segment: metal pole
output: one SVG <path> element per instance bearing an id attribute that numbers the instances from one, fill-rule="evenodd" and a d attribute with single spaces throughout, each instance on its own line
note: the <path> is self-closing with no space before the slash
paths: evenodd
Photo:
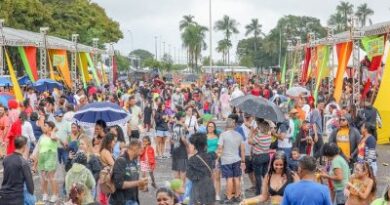
<path id="1" fill-rule="evenodd" d="M 110 43 L 110 48 L 109 52 L 111 67 L 111 71 L 109 77 L 111 87 L 112 86 L 116 85 L 114 84 L 116 83 L 112 81 L 114 81 L 114 58 L 115 52 L 113 44 L 115 43 Z"/>
<path id="2" fill-rule="evenodd" d="M 157 36 L 153 37 L 155 38 L 155 58 L 157 62 L 157 54 L 158 56 L 157 51 Z"/>
<path id="3" fill-rule="evenodd" d="M 333 74 L 334 68 L 334 51 L 333 46 L 334 48 L 334 43 L 332 43 L 331 46 L 331 56 L 330 54 L 331 62 L 331 68 L 330 73 L 328 79 L 328 91 L 329 95 L 333 95 L 334 81 L 334 76 L 333 78 L 334 72 Z M 327 37 L 330 42 L 332 42 L 334 38 L 334 32 L 333 28 L 328 28 L 328 33 Z"/>
<path id="4" fill-rule="evenodd" d="M 42 27 L 41 26 L 40 31 L 42 37 L 42 41 L 40 43 L 40 64 L 40 72 L 39 72 L 41 80 L 43 78 L 47 78 L 47 38 L 46 40 L 47 33 L 49 29 L 48 27 Z"/>
<path id="5" fill-rule="evenodd" d="M 281 40 L 282 36 L 281 38 L 282 34 L 282 31 L 280 27 L 279 32 L 279 51 L 278 62 L 278 66 L 280 69 L 281 61 L 281 49 L 282 51 L 281 47 L 282 45 Z"/>
<path id="6" fill-rule="evenodd" d="M 360 98 L 361 84 L 360 79 L 361 81 L 360 74 L 361 76 L 360 61 L 360 35 L 358 25 L 358 20 L 356 17 L 352 17 L 351 22 L 351 35 L 353 46 L 353 68 L 355 69 L 353 74 L 352 77 L 351 75 L 353 84 L 352 87 L 353 95 L 351 96 L 352 100 L 353 101 L 351 102 L 355 104 L 357 110 L 361 109 L 360 108 Z"/>
<path id="7" fill-rule="evenodd" d="M 71 76 L 74 83 L 73 84 L 74 91 L 76 91 L 78 88 L 79 84 L 79 80 L 77 72 L 77 60 L 78 50 L 77 46 L 78 40 L 79 35 L 77 34 L 72 34 L 72 40 L 74 49 L 72 53 L 71 54 Z"/>
<path id="8" fill-rule="evenodd" d="M 5 66 L 4 61 L 3 49 L 5 46 L 5 38 L 3 29 L 4 25 L 4 19 L 0 19 L 0 25 L 1 39 L 0 44 L 1 42 L 0 49 L 0 74 L 1 76 L 4 75 L 4 70 Z"/>
<path id="9" fill-rule="evenodd" d="M 212 52 L 213 48 L 212 43 L 212 5 L 211 0 L 209 0 L 209 37 L 210 42 L 209 49 L 210 51 L 209 62 L 210 60 L 209 64 L 211 71 L 212 76 L 214 77 L 214 70 L 212 66 L 213 66 L 212 57 Z"/>

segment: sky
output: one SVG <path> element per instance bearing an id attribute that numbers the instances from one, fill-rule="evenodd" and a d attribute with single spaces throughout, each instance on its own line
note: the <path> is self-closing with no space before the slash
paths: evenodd
<path id="1" fill-rule="evenodd" d="M 157 55 L 159 58 L 164 51 L 175 57 L 175 61 L 181 63 L 185 63 L 185 49 L 183 49 L 179 29 L 179 23 L 183 16 L 190 14 L 195 16 L 195 21 L 202 25 L 209 27 L 209 0 L 92 0 L 105 9 L 108 16 L 119 23 L 125 37 L 113 46 L 124 55 L 128 54 L 131 50 L 140 49 L 145 49 L 155 54 L 155 44 L 157 41 Z M 286 15 L 312 16 L 320 19 L 323 26 L 325 26 L 330 15 L 334 13 L 339 0 L 212 0 L 212 20 L 213 24 L 225 15 L 227 15 L 239 22 L 238 28 L 240 32 L 238 35 L 234 35 L 232 39 L 234 46 L 240 39 L 245 38 L 245 25 L 249 24 L 252 18 L 258 18 L 263 27 L 263 32 L 267 33 L 276 26 L 278 19 Z M 374 23 L 384 22 L 390 20 L 390 0 L 348 0 L 356 7 L 363 3 L 368 3 L 368 6 L 376 12 L 371 18 Z M 218 41 L 223 38 L 223 34 L 213 30 L 212 34 L 213 46 L 213 60 L 221 59 L 221 55 L 217 53 L 215 49 Z M 201 52 L 203 56 L 209 56 L 209 45 L 206 51 Z M 233 47 L 231 53 L 233 61 L 234 59 L 235 47 Z M 208 32 L 206 42 L 209 44 Z"/>

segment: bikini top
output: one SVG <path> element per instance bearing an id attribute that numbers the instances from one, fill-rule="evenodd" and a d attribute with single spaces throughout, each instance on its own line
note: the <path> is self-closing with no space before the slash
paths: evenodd
<path id="1" fill-rule="evenodd" d="M 271 186 L 270 181 L 271 183 L 271 176 L 273 175 L 271 175 L 269 179 L 268 184 L 269 191 L 268 191 L 270 196 L 283 196 L 284 194 L 285 189 L 288 184 L 293 183 L 293 179 L 288 173 L 287 176 L 287 181 L 283 184 L 284 185 L 277 190 L 274 190 Z"/>

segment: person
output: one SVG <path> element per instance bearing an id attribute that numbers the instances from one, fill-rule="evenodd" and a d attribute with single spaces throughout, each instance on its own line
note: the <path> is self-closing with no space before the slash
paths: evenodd
<path id="1" fill-rule="evenodd" d="M 179 110 L 179 108 L 183 108 L 184 104 L 184 97 L 180 90 L 180 88 L 176 88 L 173 94 L 172 95 L 172 110 L 176 112 L 180 111 Z"/>
<path id="2" fill-rule="evenodd" d="M 59 196 L 58 195 L 58 186 L 54 176 L 57 168 L 58 160 L 58 153 L 57 151 L 59 138 L 55 135 L 56 129 L 55 124 L 51 121 L 47 121 L 44 125 L 43 130 L 43 134 L 40 138 L 34 151 L 32 155 L 32 159 L 34 159 L 34 170 L 36 170 L 36 166 L 40 174 L 41 180 L 42 200 L 46 202 L 47 201 L 54 203 L 58 200 Z M 48 182 L 50 185 L 52 190 L 52 195 L 50 199 L 48 197 Z"/>
<path id="3" fill-rule="evenodd" d="M 334 143 L 336 143 L 339 148 L 340 148 L 341 154 L 349 163 L 352 166 L 355 161 L 356 163 L 357 157 L 357 149 L 360 139 L 360 134 L 358 130 L 351 125 L 352 121 L 351 117 L 349 114 L 345 114 L 339 118 L 340 128 L 335 130 L 330 136 L 329 138 L 329 142 Z"/>
<path id="4" fill-rule="evenodd" d="M 371 105 L 371 103 L 366 101 L 362 110 L 358 113 L 356 121 L 358 121 L 358 127 L 362 127 L 360 126 L 364 123 L 372 125 L 375 129 L 374 130 L 373 135 L 377 141 L 377 125 L 380 129 L 382 126 L 382 122 L 381 118 L 377 109 Z"/>
<path id="5" fill-rule="evenodd" d="M 295 147 L 292 150 L 291 156 L 291 160 L 289 162 L 288 166 L 290 170 L 295 172 L 298 171 L 299 163 L 299 162 L 302 157 L 303 156 L 299 153 L 299 149 Z"/>
<path id="6" fill-rule="evenodd" d="M 345 189 L 344 192 L 347 198 L 346 205 L 355 205 L 353 204 L 369 205 L 372 201 L 375 196 L 376 188 L 376 181 L 374 176 L 372 170 L 367 162 L 359 162 L 355 163 L 354 172 L 350 179 L 350 180 Z"/>
<path id="7" fill-rule="evenodd" d="M 82 204 L 86 204 L 94 202 L 92 195 L 92 190 L 96 185 L 96 183 L 91 171 L 86 167 L 88 162 L 87 155 L 83 152 L 77 152 L 73 159 L 73 164 L 71 169 L 66 173 L 65 180 L 65 189 L 67 193 L 71 193 L 72 185 L 76 183 L 79 183 L 83 185 L 84 195 L 82 202 Z"/>
<path id="8" fill-rule="evenodd" d="M 185 132 L 185 118 L 183 114 L 181 113 L 177 113 L 175 117 L 176 117 L 176 122 L 173 127 L 173 134 L 171 139 L 172 149 L 172 169 L 174 172 L 175 178 L 180 179 L 182 180 L 185 185 L 186 173 L 186 167 L 188 163 L 187 146 L 188 143 Z"/>
<path id="9" fill-rule="evenodd" d="M 241 174 L 241 169 L 245 169 L 245 147 L 242 137 L 239 133 L 234 130 L 235 126 L 235 121 L 229 117 L 226 121 L 226 131 L 221 134 L 218 143 L 218 152 L 221 157 L 221 163 L 222 177 L 226 179 L 227 183 L 226 194 L 226 203 L 230 203 L 242 200 L 241 199 L 241 184 L 240 180 Z M 235 190 L 232 189 L 235 188 Z"/>
<path id="10" fill-rule="evenodd" d="M 135 96 L 130 96 L 127 103 L 127 111 L 131 113 L 131 118 L 129 122 L 129 128 L 131 128 L 127 130 L 131 132 L 127 135 L 131 138 L 134 138 L 139 139 L 140 135 L 139 126 L 141 124 L 142 116 L 142 112 L 139 106 L 136 105 L 136 101 Z"/>
<path id="11" fill-rule="evenodd" d="M 3 158 L 6 154 L 6 139 L 10 125 L 9 119 L 6 113 L 5 108 L 1 103 L 0 105 L 0 158 Z"/>
<path id="12" fill-rule="evenodd" d="M 297 148 L 298 149 L 300 154 L 304 154 L 307 155 L 312 156 L 313 140 L 309 133 L 310 125 L 309 121 L 305 120 L 304 120 L 300 129 L 299 134 L 298 132 L 297 138 L 293 147 Z"/>
<path id="13" fill-rule="evenodd" d="M 309 116 L 310 128 L 311 126 L 310 134 L 313 140 L 313 156 L 317 158 L 321 157 L 321 148 L 323 144 L 323 137 L 322 137 L 324 129 L 323 128 L 324 123 L 323 122 L 324 104 L 325 106 L 324 101 L 323 99 L 319 99 L 317 102 L 317 108 L 313 109 L 310 113 Z"/>
<path id="14" fill-rule="evenodd" d="M 68 141 L 71 134 L 71 124 L 67 121 L 63 120 L 63 111 L 59 108 L 54 114 L 55 121 L 54 122 L 57 129 L 55 134 L 59 137 L 58 154 L 58 160 L 60 164 L 65 164 L 67 160 L 69 153 L 68 149 L 69 141 Z"/>
<path id="15" fill-rule="evenodd" d="M 334 187 L 333 193 L 335 204 L 338 205 L 345 204 L 346 198 L 344 194 L 344 190 L 347 184 L 350 177 L 350 172 L 349 167 L 346 161 L 340 154 L 340 150 L 336 143 L 325 143 L 323 146 L 323 155 L 327 158 L 331 165 L 330 165 L 329 172 L 324 171 L 323 169 L 320 175 L 321 177 L 329 180 Z"/>
<path id="16" fill-rule="evenodd" d="M 2 184 L 0 190 L 0 204 L 17 205 L 24 204 L 24 186 L 26 185 L 28 193 L 34 195 L 34 185 L 31 170 L 29 164 L 27 160 L 23 158 L 23 155 L 28 148 L 27 145 L 27 138 L 23 136 L 15 138 L 14 145 L 15 149 L 13 153 L 5 158 L 3 162 L 4 172 Z"/>
<path id="17" fill-rule="evenodd" d="M 146 173 L 148 173 L 152 181 L 152 184 L 153 188 L 157 188 L 157 186 L 155 182 L 154 173 L 154 171 L 156 167 L 155 153 L 153 148 L 151 144 L 151 140 L 149 136 L 144 136 L 142 139 L 142 150 L 140 156 L 140 168 L 142 173 L 142 177 L 145 178 L 146 176 L 147 178 Z"/>
<path id="18" fill-rule="evenodd" d="M 228 116 L 231 112 L 231 108 L 229 103 L 230 97 L 228 93 L 228 89 L 226 88 L 222 88 L 221 91 L 221 95 L 219 99 L 221 112 L 222 118 L 224 120 L 228 118 Z"/>
<path id="19" fill-rule="evenodd" d="M 187 131 L 187 138 L 188 138 L 198 130 L 199 128 L 196 115 L 194 114 L 194 110 L 192 106 L 188 106 L 185 110 L 185 124 L 184 124 Z"/>
<path id="20" fill-rule="evenodd" d="M 251 146 L 251 159 L 255 177 L 256 183 L 256 195 L 260 195 L 261 193 L 262 182 L 263 178 L 266 174 L 268 167 L 270 159 L 269 154 L 272 138 L 270 134 L 270 127 L 268 123 L 262 119 L 258 118 L 256 120 L 257 125 L 256 128 L 252 128 L 249 137 L 248 142 Z"/>
<path id="21" fill-rule="evenodd" d="M 207 152 L 210 153 L 216 153 L 218 148 L 219 134 L 218 135 L 216 124 L 211 121 L 207 123 L 206 131 L 207 135 Z M 211 168 L 213 169 L 213 180 L 216 193 L 216 201 L 220 201 L 221 182 L 220 177 L 221 179 L 220 160 L 216 159 L 218 160 L 213 161 Z"/>
<path id="22" fill-rule="evenodd" d="M 122 153 L 126 143 L 125 140 L 124 133 L 122 129 L 119 125 L 113 125 L 115 126 L 111 126 L 109 132 L 113 134 L 115 137 L 116 138 L 116 142 L 113 148 L 113 155 L 114 159 L 117 159 Z"/>
<path id="23" fill-rule="evenodd" d="M 144 120 L 143 118 L 144 127 L 148 133 L 149 131 L 150 133 L 150 129 L 152 128 L 152 117 L 153 113 L 152 102 L 151 100 L 144 100 L 146 101 L 144 111 L 143 110 Z"/>
<path id="24" fill-rule="evenodd" d="M 86 193 L 84 189 L 84 185 L 80 183 L 74 183 L 71 188 L 69 192 L 69 201 L 68 201 L 63 205 L 82 205 L 85 197 L 85 193 Z"/>
<path id="25" fill-rule="evenodd" d="M 112 180 L 116 188 L 115 192 L 111 194 L 110 199 L 110 205 L 140 205 L 138 189 L 144 190 L 143 189 L 148 186 L 148 182 L 147 178 L 143 178 L 139 179 L 139 175 L 138 158 L 140 154 L 141 150 L 141 145 L 140 141 L 136 139 L 132 139 L 126 149 L 125 153 L 118 158 L 115 162 L 113 169 L 112 176 Z"/>
<path id="26" fill-rule="evenodd" d="M 390 185 L 387 185 L 387 186 L 383 195 L 383 197 L 377 199 L 372 202 L 371 205 L 390 205 Z"/>
<path id="27" fill-rule="evenodd" d="M 295 183 L 290 184 L 286 187 L 281 205 L 302 205 L 306 204 L 315 205 L 332 205 L 329 188 L 324 185 L 315 182 L 316 176 L 315 178 L 315 173 L 317 169 L 316 164 L 316 158 L 309 156 L 304 156 L 299 162 L 298 172 L 297 172 L 300 178 L 300 181 Z"/>
<path id="28" fill-rule="evenodd" d="M 23 110 L 20 114 L 19 118 L 22 124 L 21 131 L 21 135 L 27 137 L 28 140 L 27 145 L 28 148 L 25 153 L 24 156 L 26 159 L 29 157 L 30 151 L 32 147 L 35 147 L 36 141 L 36 139 L 34 135 L 32 126 L 30 122 L 28 120 L 28 116 L 26 112 L 24 111 Z"/>
<path id="29" fill-rule="evenodd" d="M 115 162 L 112 153 L 115 143 L 115 137 L 113 134 L 109 133 L 103 138 L 103 139 L 101 143 L 100 152 L 100 158 L 103 169 L 105 167 L 113 167 Z M 108 196 L 102 192 L 100 192 L 99 195 L 99 202 L 104 205 L 107 205 L 108 203 Z"/>
<path id="30" fill-rule="evenodd" d="M 22 131 L 23 119 L 20 118 L 20 114 L 18 111 L 19 115 L 19 118 L 15 119 L 16 120 L 12 123 L 6 138 L 5 141 L 7 145 L 7 155 L 9 155 L 13 153 L 15 149 L 14 145 L 14 141 L 17 137 L 22 135 Z"/>
<path id="31" fill-rule="evenodd" d="M 368 162 L 370 166 L 373 171 L 374 176 L 376 176 L 378 168 L 377 164 L 376 141 L 374 136 L 375 128 L 372 124 L 368 123 L 364 123 L 361 128 L 362 137 L 358 145 L 357 157 L 357 161 L 360 162 Z"/>
<path id="32" fill-rule="evenodd" d="M 243 142 L 245 146 L 245 169 L 244 171 L 248 176 L 252 185 L 251 187 L 246 190 L 248 191 L 255 191 L 256 189 L 256 181 L 254 171 L 251 154 L 251 146 L 248 142 L 250 135 L 251 130 L 257 127 L 256 123 L 252 116 L 246 113 L 244 113 L 244 121 L 242 125 L 241 124 L 241 129 L 243 132 Z"/>
<path id="33" fill-rule="evenodd" d="M 215 189 L 213 185 L 212 187 L 213 182 L 212 177 L 212 171 L 211 167 L 212 163 L 216 158 L 216 154 L 214 152 L 210 153 L 207 153 L 207 138 L 206 134 L 200 133 L 196 133 L 191 136 L 189 140 L 190 143 L 189 148 L 189 152 L 193 155 L 189 158 L 186 173 L 187 178 L 192 182 L 192 186 L 190 196 L 190 202 L 194 204 L 202 204 L 213 205 L 215 202 Z"/>
<path id="34" fill-rule="evenodd" d="M 167 188 L 163 187 L 161 188 L 159 188 L 156 193 L 156 204 L 159 205 L 176 205 L 178 201 L 177 200 L 176 196 L 175 196 L 174 192 Z"/>
<path id="35" fill-rule="evenodd" d="M 165 109 L 164 103 L 160 103 L 155 114 L 156 134 L 156 146 L 157 158 L 159 159 L 163 158 L 167 158 L 165 155 L 165 146 L 166 138 L 167 138 L 169 134 L 168 132 L 169 128 L 168 126 L 169 116 L 164 113 L 164 109 Z"/>
<path id="36" fill-rule="evenodd" d="M 285 192 L 285 188 L 290 184 L 294 182 L 299 180 L 297 175 L 293 175 L 288 169 L 287 166 L 288 166 L 285 154 L 283 152 L 279 152 L 274 155 L 271 161 L 269 170 L 263 181 L 261 195 L 251 198 L 244 200 L 242 204 L 245 205 L 250 205 L 265 202 L 270 199 L 272 205 L 277 205 L 281 203 Z"/>
<path id="37" fill-rule="evenodd" d="M 73 122 L 71 125 L 71 132 L 70 136 L 69 136 L 67 141 L 68 143 L 68 147 L 69 155 L 73 152 L 74 155 L 78 150 L 79 142 L 79 138 L 81 135 L 81 128 L 77 123 Z"/>

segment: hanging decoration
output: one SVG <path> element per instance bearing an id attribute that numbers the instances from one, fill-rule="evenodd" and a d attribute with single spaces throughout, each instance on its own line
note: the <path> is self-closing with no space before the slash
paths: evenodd
<path id="1" fill-rule="evenodd" d="M 35 82 L 38 78 L 38 76 L 36 64 L 36 50 L 38 50 L 34 47 L 18 47 L 18 51 L 22 61 L 23 65 L 28 76 L 30 81 L 33 82 Z M 29 55 L 26 54 L 28 53 Z M 26 51 L 27 49 L 27 53 Z"/>
<path id="2" fill-rule="evenodd" d="M 305 56 L 304 63 L 302 69 L 301 81 L 301 85 L 305 85 L 307 81 L 308 68 L 309 68 L 311 56 L 311 49 L 310 47 L 306 47 L 305 50 Z"/>
<path id="3" fill-rule="evenodd" d="M 67 55 L 67 51 L 66 50 L 62 50 L 52 49 L 54 50 L 50 50 L 49 53 L 51 57 L 52 62 L 52 66 L 56 68 L 60 72 L 62 77 L 63 77 L 64 83 L 67 87 L 72 88 L 72 81 L 69 66 Z"/>
<path id="4" fill-rule="evenodd" d="M 13 87 L 13 91 L 17 101 L 20 103 L 24 101 L 24 99 L 19 83 L 15 73 L 15 71 L 10 58 L 7 50 L 4 48 L 5 53 L 6 57 L 6 61 L 8 66 L 9 71 L 11 80 Z M 3 49 L 2 47 L 1 49 Z"/>
<path id="5" fill-rule="evenodd" d="M 111 83 L 115 84 L 118 78 L 118 69 L 116 60 L 115 55 L 112 57 L 113 66 L 112 64 L 113 70 L 113 82 Z"/>
<path id="6" fill-rule="evenodd" d="M 367 36 L 362 38 L 361 41 L 364 49 L 370 62 L 368 67 L 370 71 L 375 71 L 378 69 L 382 62 L 382 56 L 384 52 L 385 44 L 385 38 L 382 34 L 381 36 Z"/>
<path id="7" fill-rule="evenodd" d="M 94 78 L 97 85 L 98 86 L 102 85 L 100 83 L 100 81 L 96 71 L 95 66 L 93 62 L 89 53 L 86 53 L 86 57 L 88 62 L 88 64 L 92 71 L 93 77 Z"/>
<path id="8" fill-rule="evenodd" d="M 322 46 L 318 46 L 316 50 L 317 50 L 317 63 L 318 63 L 317 67 L 318 73 L 316 82 L 316 86 L 314 92 L 314 96 L 315 104 L 317 104 L 318 95 L 318 91 L 322 81 L 324 71 L 325 73 L 326 71 L 324 70 L 328 69 L 329 56 L 330 52 L 329 46 L 321 45 Z"/>
<path id="9" fill-rule="evenodd" d="M 287 61 L 287 54 L 284 59 L 284 60 L 281 76 L 281 84 L 283 84 L 283 86 L 286 82 L 286 77 Z"/>
<path id="10" fill-rule="evenodd" d="M 337 103 L 338 102 L 339 102 L 341 98 L 343 86 L 343 81 L 344 75 L 347 65 L 348 62 L 352 52 L 352 42 L 347 42 L 343 43 L 340 43 L 336 45 L 337 54 L 338 60 L 338 66 L 336 76 L 334 83 L 335 87 L 334 92 L 334 97 Z"/>

